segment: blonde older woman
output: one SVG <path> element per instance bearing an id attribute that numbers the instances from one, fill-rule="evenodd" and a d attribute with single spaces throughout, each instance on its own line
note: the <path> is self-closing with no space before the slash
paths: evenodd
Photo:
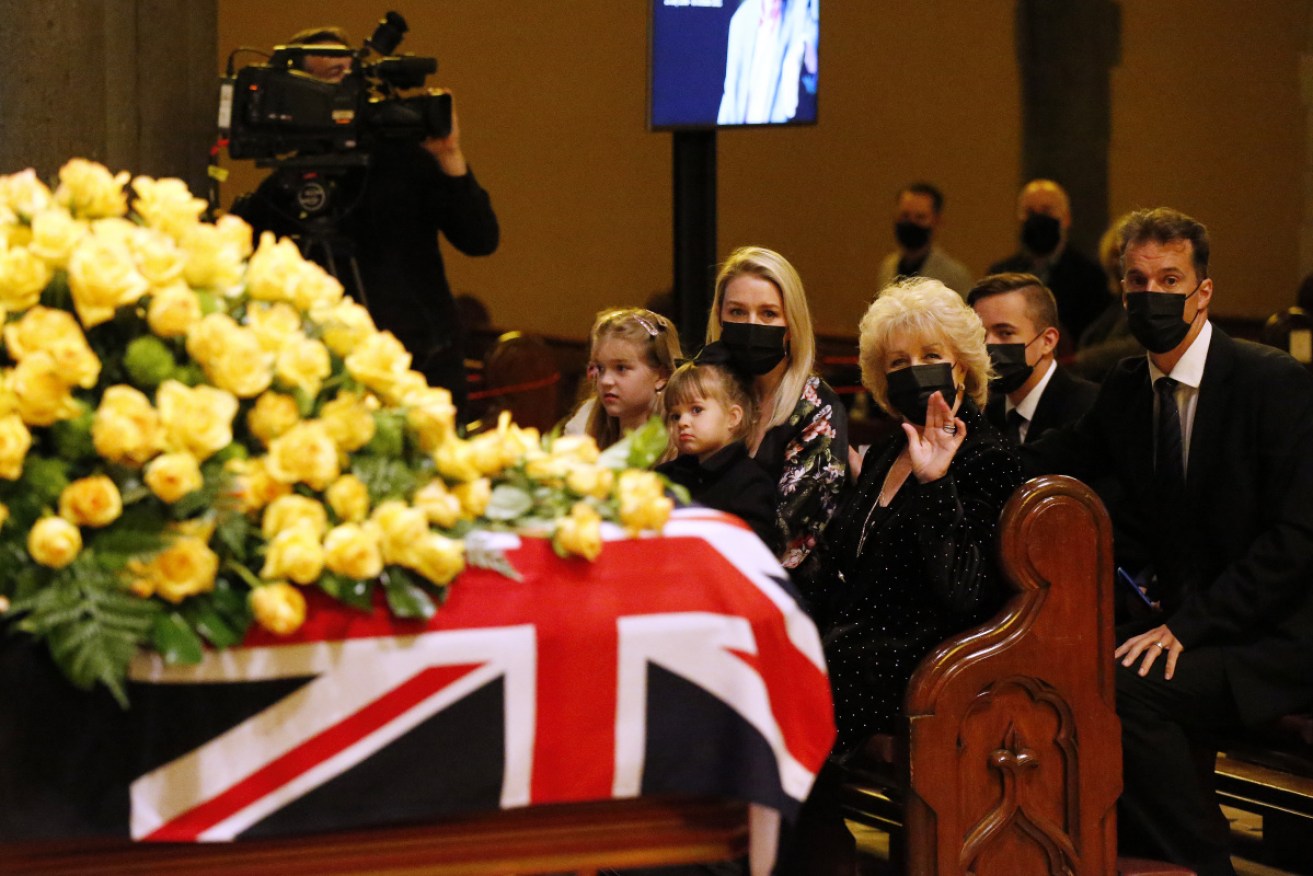
<path id="1" fill-rule="evenodd" d="M 819 556 L 820 573 L 807 589 L 822 622 L 840 735 L 836 751 L 848 751 L 872 734 L 896 729 L 906 686 L 916 663 L 941 641 L 983 620 L 1002 603 L 994 557 L 995 529 L 1003 504 L 1022 479 L 1019 460 L 1005 439 L 988 424 L 981 411 L 990 378 L 984 327 L 959 295 L 937 281 L 916 277 L 885 288 L 860 323 L 860 354 L 863 382 L 881 406 L 903 421 L 901 433 L 869 451 L 860 478 L 826 534 Z"/>

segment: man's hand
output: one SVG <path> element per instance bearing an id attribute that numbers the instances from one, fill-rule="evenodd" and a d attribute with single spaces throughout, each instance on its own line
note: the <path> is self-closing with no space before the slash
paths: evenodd
<path id="1" fill-rule="evenodd" d="M 454 95 L 449 89 L 434 88 L 429 90 L 432 95 L 448 94 L 451 98 L 451 127 L 447 137 L 429 138 L 423 141 L 423 145 L 438 161 L 445 175 L 455 177 L 465 176 L 469 169 L 460 145 L 460 131 Z"/>
<path id="2" fill-rule="evenodd" d="M 1165 679 L 1169 680 L 1173 677 L 1178 658 L 1184 647 L 1165 624 L 1126 640 L 1115 650 L 1114 657 L 1121 660 L 1123 666 L 1130 667 L 1143 656 L 1138 674 L 1143 677 L 1162 653 L 1166 655 L 1164 674 Z"/>

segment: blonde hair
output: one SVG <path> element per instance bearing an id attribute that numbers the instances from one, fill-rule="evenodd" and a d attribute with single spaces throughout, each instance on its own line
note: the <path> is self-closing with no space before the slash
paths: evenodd
<path id="1" fill-rule="evenodd" d="M 732 433 L 733 440 L 742 440 L 749 435 L 756 420 L 756 404 L 749 384 L 726 366 L 716 363 L 701 363 L 690 361 L 680 366 L 671 376 L 663 393 L 662 405 L 668 411 L 676 406 L 693 403 L 697 399 L 714 401 L 720 404 L 728 411 L 730 407 L 737 405 L 742 411 L 743 415 L 739 424 Z M 677 429 L 668 422 L 672 448 L 676 445 Z"/>
<path id="2" fill-rule="evenodd" d="M 895 282 L 882 290 L 860 321 L 859 357 L 863 384 L 883 409 L 897 416 L 889 401 L 885 358 L 891 337 L 897 333 L 907 333 L 922 339 L 940 341 L 951 349 L 955 362 L 965 368 L 965 394 L 982 407 L 986 402 L 991 371 L 985 340 L 985 329 L 975 311 L 955 292 L 936 280 L 922 277 L 912 277 Z"/>
<path id="3" fill-rule="evenodd" d="M 595 359 L 599 346 L 605 341 L 618 340 L 627 342 L 642 350 L 647 362 L 665 378 L 669 378 L 681 356 L 678 333 L 669 319 L 646 309 L 629 307 L 625 308 L 611 308 L 598 313 L 591 329 L 589 350 L 590 364 Z M 585 433 L 593 437 L 600 448 L 608 447 L 622 437 L 618 418 L 610 416 L 598 401 L 595 390 L 591 397 L 595 403 L 585 426 Z"/>
<path id="4" fill-rule="evenodd" d="M 735 250 L 723 264 L 716 279 L 714 298 L 709 316 L 706 337 L 708 343 L 719 340 L 722 330 L 721 312 L 726 288 L 730 282 L 741 276 L 754 276 L 769 282 L 779 291 L 786 324 L 789 334 L 788 365 L 773 403 L 759 412 L 768 429 L 787 422 L 792 414 L 812 372 L 815 360 L 815 341 L 812 322 L 802 281 L 793 266 L 779 253 L 762 247 L 748 246 Z"/>

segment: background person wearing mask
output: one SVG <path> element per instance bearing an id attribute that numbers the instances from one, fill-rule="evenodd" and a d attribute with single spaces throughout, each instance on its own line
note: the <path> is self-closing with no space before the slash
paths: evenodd
<path id="1" fill-rule="evenodd" d="M 990 266 L 989 273 L 1022 272 L 1034 274 L 1051 290 L 1056 300 L 1065 341 L 1060 356 L 1073 349 L 1076 341 L 1084 331 L 1110 304 L 1104 273 L 1094 261 L 1068 245 L 1068 231 L 1071 223 L 1070 204 L 1067 193 L 1057 182 L 1045 179 L 1035 179 L 1025 185 L 1018 198 L 1017 218 L 1020 223 L 1020 251 Z"/>
<path id="2" fill-rule="evenodd" d="M 938 188 L 928 182 L 916 182 L 902 189 L 897 195 L 894 225 L 894 235 L 899 248 L 882 259 L 876 278 L 877 289 L 886 287 L 897 277 L 921 276 L 938 280 L 964 297 L 972 284 L 972 274 L 964 265 L 935 245 L 934 239 L 940 225 L 945 199 Z"/>
<path id="3" fill-rule="evenodd" d="M 1052 294 L 1033 274 L 1006 273 L 986 276 L 969 292 L 968 301 L 986 328 L 986 341 L 996 376 L 991 380 L 986 417 L 1017 444 L 1036 439 L 1047 430 L 1074 422 L 1091 406 L 1099 388 L 1096 384 L 1073 375 L 1054 361 L 1060 338 L 1056 303 Z"/>

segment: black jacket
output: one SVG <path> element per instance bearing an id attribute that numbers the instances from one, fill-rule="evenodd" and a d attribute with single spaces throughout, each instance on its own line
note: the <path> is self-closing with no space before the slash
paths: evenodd
<path id="1" fill-rule="evenodd" d="M 667 476 L 673 482 L 687 488 L 693 501 L 710 508 L 734 514 L 742 519 L 775 554 L 781 550 L 781 540 L 776 524 L 777 489 L 775 480 L 748 454 L 743 442 L 735 442 L 711 455 L 704 463 L 692 455 L 683 455 L 656 467 L 656 471 Z"/>
<path id="2" fill-rule="evenodd" d="M 1059 365 L 1041 395 L 1025 437 L 1025 443 L 1032 442 L 1051 429 L 1074 423 L 1091 407 L 1098 392 L 1098 384 L 1073 375 Z M 987 417 L 994 426 L 1006 434 L 1006 398 L 1000 393 L 992 393 L 986 408 Z"/>
<path id="3" fill-rule="evenodd" d="M 1282 351 L 1230 338 L 1215 327 L 1203 374 L 1190 443 L 1184 500 L 1168 508 L 1153 488 L 1153 397 L 1146 356 L 1123 360 L 1107 377 L 1090 412 L 1073 426 L 1051 432 L 1021 450 L 1030 473 L 1063 472 L 1088 481 L 1107 474 L 1115 477 L 1122 492 L 1112 513 L 1119 532 L 1118 559 L 1127 566 L 1151 562 L 1157 571 L 1164 616 L 1144 621 L 1144 629 L 1164 622 L 1188 650 L 1204 646 L 1221 647 L 1227 675 L 1242 717 L 1254 724 L 1313 704 L 1313 375 Z"/>

